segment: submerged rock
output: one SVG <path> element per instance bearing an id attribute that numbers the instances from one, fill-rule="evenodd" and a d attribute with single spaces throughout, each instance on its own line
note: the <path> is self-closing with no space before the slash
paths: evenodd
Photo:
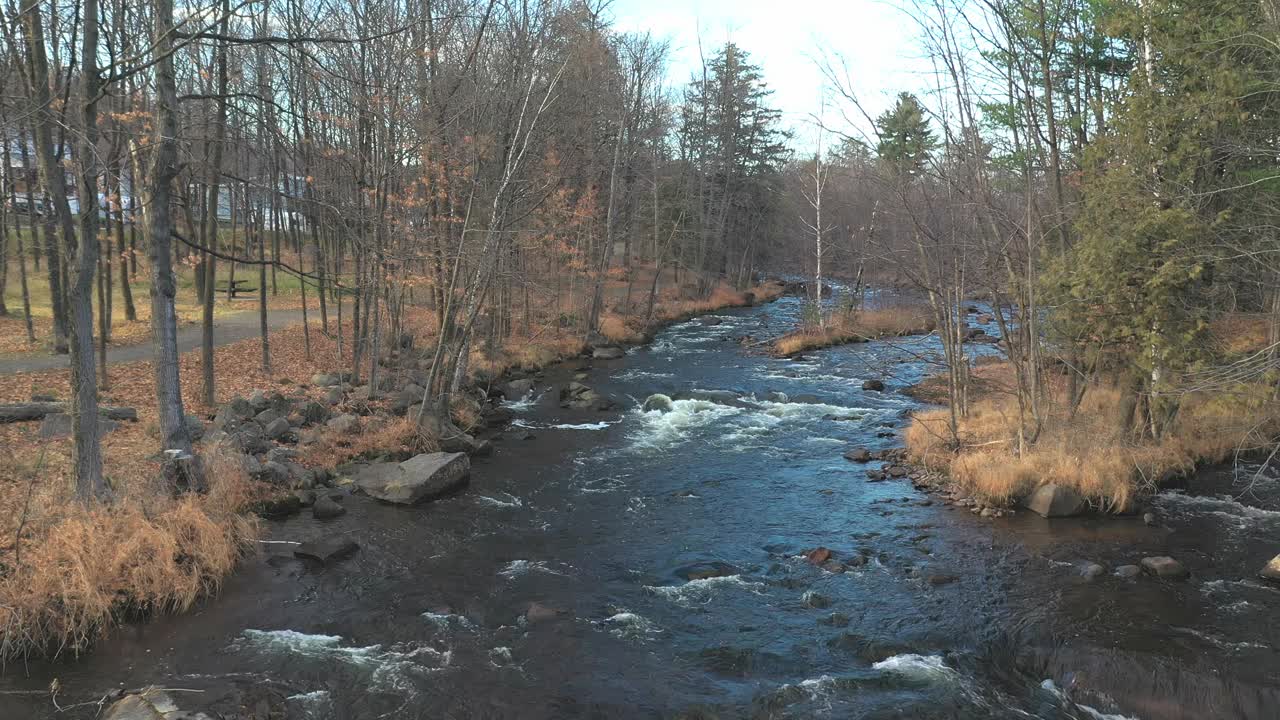
<path id="1" fill-rule="evenodd" d="M 737 568 L 729 564 L 718 561 L 697 563 L 680 568 L 674 572 L 677 576 L 687 581 L 699 580 L 736 575 L 740 572 Z"/>
<path id="2" fill-rule="evenodd" d="M 825 563 L 833 558 L 833 552 L 829 549 L 821 546 L 806 553 L 806 558 L 811 564 L 818 565 Z"/>
<path id="3" fill-rule="evenodd" d="M 883 381 L 876 379 L 871 379 L 863 382 L 862 387 L 863 390 L 881 392 L 885 390 L 885 385 Z"/>
<path id="4" fill-rule="evenodd" d="M 367 466 L 359 472 L 355 480 L 358 487 L 368 495 L 384 502 L 409 505 L 439 498 L 457 491 L 466 485 L 469 479 L 470 463 L 468 456 L 463 453 L 424 453 L 400 463 L 379 463 Z"/>
<path id="5" fill-rule="evenodd" d="M 1179 561 L 1167 556 L 1153 556 L 1142 559 L 1141 566 L 1147 573 L 1163 578 L 1178 579 L 1186 577 L 1189 573 Z"/>
<path id="6" fill-rule="evenodd" d="M 1093 580 L 1103 575 L 1106 571 L 1104 566 L 1098 563 L 1086 563 L 1081 569 L 1081 575 L 1088 580 Z"/>
<path id="7" fill-rule="evenodd" d="M 669 396 L 662 394 L 652 394 L 643 402 L 642 411 L 647 412 L 656 411 L 665 413 L 671 411 L 673 407 L 673 401 Z"/>
<path id="8" fill-rule="evenodd" d="M 326 495 L 321 495 L 315 499 L 312 508 L 313 517 L 317 519 L 330 519 L 338 517 L 348 512 L 345 507 L 333 499 Z"/>
<path id="9" fill-rule="evenodd" d="M 810 590 L 804 593 L 801 598 L 802 603 L 807 607 L 817 609 L 826 608 L 830 606 L 832 602 L 830 598 L 815 591 Z"/>
<path id="10" fill-rule="evenodd" d="M 1124 578 L 1136 578 L 1143 572 L 1139 566 L 1130 564 L 1116 567 L 1114 574 L 1119 577 Z"/>
<path id="11" fill-rule="evenodd" d="M 358 544 L 349 538 L 343 537 L 331 537 L 303 543 L 294 550 L 295 557 L 325 563 L 340 559 L 353 553 L 359 549 Z"/>
<path id="12" fill-rule="evenodd" d="M 1085 508 L 1086 504 L 1084 498 L 1071 488 L 1053 483 L 1049 483 L 1040 486 L 1024 501 L 1024 505 L 1029 509 L 1046 518 L 1068 517 L 1080 514 Z"/>
<path id="13" fill-rule="evenodd" d="M 524 617 L 528 622 L 533 623 L 557 619 L 562 616 L 568 615 L 568 612 L 559 608 L 548 606 L 538 602 L 533 602 L 529 606 L 525 613 Z"/>

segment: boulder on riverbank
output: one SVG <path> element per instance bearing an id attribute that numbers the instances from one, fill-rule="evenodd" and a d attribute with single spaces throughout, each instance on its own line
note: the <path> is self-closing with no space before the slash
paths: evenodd
<path id="1" fill-rule="evenodd" d="M 619 359 L 625 356 L 625 351 L 621 348 L 617 346 L 601 346 L 593 349 L 592 354 L 592 358 L 607 360 Z"/>
<path id="2" fill-rule="evenodd" d="M 470 462 L 465 453 L 424 453 L 399 463 L 378 463 L 367 466 L 356 476 L 356 484 L 363 492 L 381 501 L 396 504 L 411 505 L 440 498 L 459 490 L 469 482 Z"/>
<path id="3" fill-rule="evenodd" d="M 1071 488 L 1053 483 L 1047 483 L 1039 487 L 1029 496 L 1024 501 L 1024 506 L 1042 516 L 1046 518 L 1067 517 L 1078 515 L 1084 511 L 1086 504 L 1084 498 Z"/>

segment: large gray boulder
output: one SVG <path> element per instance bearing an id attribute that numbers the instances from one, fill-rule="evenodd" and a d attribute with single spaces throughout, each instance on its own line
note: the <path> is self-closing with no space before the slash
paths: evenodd
<path id="1" fill-rule="evenodd" d="M 342 382 L 339 375 L 335 373 L 317 373 L 311 377 L 311 384 L 318 387 L 330 387 L 338 385 Z"/>
<path id="2" fill-rule="evenodd" d="M 367 466 L 357 474 L 355 480 L 358 487 L 368 495 L 384 502 L 409 505 L 439 498 L 457 491 L 469 482 L 470 461 L 466 453 L 425 453 L 399 463 L 378 463 Z"/>
<path id="3" fill-rule="evenodd" d="M 333 432 L 340 434 L 352 434 L 356 433 L 360 430 L 361 422 L 358 416 L 351 414 L 342 414 L 330 419 L 326 423 L 326 427 Z"/>
<path id="4" fill-rule="evenodd" d="M 533 389 L 535 382 L 533 379 L 525 378 L 510 381 L 499 387 L 499 391 L 507 401 L 518 401 L 526 395 Z"/>
<path id="5" fill-rule="evenodd" d="M 1045 518 L 1066 517 L 1074 516 L 1083 512 L 1086 506 L 1084 498 L 1070 488 L 1053 483 L 1049 483 L 1040 486 L 1024 500 L 1024 506 Z"/>
<path id="6" fill-rule="evenodd" d="M 594 359 L 619 359 L 625 356 L 625 352 L 620 347 L 614 346 L 603 346 L 594 348 L 592 355 Z"/>

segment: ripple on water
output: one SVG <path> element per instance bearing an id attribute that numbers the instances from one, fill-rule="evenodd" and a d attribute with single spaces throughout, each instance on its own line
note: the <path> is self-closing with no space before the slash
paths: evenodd
<path id="1" fill-rule="evenodd" d="M 944 680 L 950 682 L 957 680 L 959 676 L 956 670 L 946 665 L 943 658 L 937 655 L 924 655 L 910 653 L 891 656 L 873 664 L 873 669 L 923 680 L 934 681 Z"/>
<path id="2" fill-rule="evenodd" d="M 1063 691 L 1050 679 L 1045 679 L 1040 686 L 1058 700 L 1072 709 L 1077 709 L 1085 713 L 1092 720 L 1140 720 L 1135 717 L 1118 714 L 1105 713 L 1087 705 L 1082 705 L 1071 701 Z"/>
<path id="3" fill-rule="evenodd" d="M 514 508 L 523 507 L 523 502 L 518 498 L 508 493 L 503 492 L 496 494 L 505 496 L 505 499 L 498 498 L 482 495 L 475 495 L 475 500 L 478 504 L 497 507 Z"/>
<path id="4" fill-rule="evenodd" d="M 1203 495 L 1190 495 L 1176 491 L 1168 491 L 1156 496 L 1157 503 L 1168 512 L 1181 515 L 1194 516 L 1209 513 L 1227 520 L 1238 527 L 1243 528 L 1255 523 L 1271 523 L 1280 522 L 1280 511 L 1270 510 L 1242 503 L 1228 495 L 1207 496 Z"/>
<path id="5" fill-rule="evenodd" d="M 739 574 L 692 580 L 681 585 L 671 586 L 644 586 L 645 590 L 683 607 L 689 607 L 708 604 L 722 592 L 738 590 L 761 594 L 764 588 L 764 583 L 744 580 Z"/>
<path id="6" fill-rule="evenodd" d="M 407 695 L 415 694 L 416 680 L 449 667 L 452 659 L 451 651 L 439 651 L 426 645 L 408 644 L 385 649 L 379 644 L 361 647 L 344 645 L 342 636 L 301 633 L 293 630 L 265 630 L 246 629 L 230 648 L 234 651 L 258 653 L 316 662 L 356 673 L 372 690 Z"/>
<path id="7" fill-rule="evenodd" d="M 567 573 L 552 569 L 545 561 L 533 561 L 522 559 L 518 559 L 508 562 L 497 574 L 510 579 L 520 577 L 532 573 L 540 573 L 564 577 L 568 577 Z"/>
<path id="8" fill-rule="evenodd" d="M 641 615 L 619 608 L 614 614 L 602 621 L 602 625 L 608 628 L 610 633 L 616 637 L 633 640 L 643 640 L 662 632 L 662 628 Z"/>

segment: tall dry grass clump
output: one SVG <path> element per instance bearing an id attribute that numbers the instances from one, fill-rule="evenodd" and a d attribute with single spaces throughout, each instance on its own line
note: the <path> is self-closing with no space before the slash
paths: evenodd
<path id="1" fill-rule="evenodd" d="M 776 354 L 784 356 L 837 345 L 883 338 L 925 334 L 933 331 L 936 325 L 928 308 L 916 305 L 895 305 L 887 307 L 835 313 L 825 325 L 811 325 L 783 336 L 774 341 L 773 349 Z"/>
<path id="2" fill-rule="evenodd" d="M 185 611 L 202 598 L 216 591 L 242 557 L 256 548 L 257 523 L 244 513 L 254 495 L 250 481 L 233 460 L 214 455 L 207 458 L 210 488 L 208 494 L 172 497 L 144 482 L 121 491 L 114 502 L 87 510 L 71 500 L 68 487 L 65 493 L 32 492 L 22 514 L 36 523 L 18 523 L 13 545 L 3 554 L 4 574 L 0 581 L 0 662 L 31 655 L 55 656 L 84 649 L 110 628 L 127 618 L 154 613 Z"/>
<path id="3" fill-rule="evenodd" d="M 1018 447 L 1018 411 L 1014 397 L 995 395 L 972 400 L 969 415 L 958 420 L 958 445 L 948 431 L 949 410 L 934 410 L 917 414 L 905 437 L 911 460 L 948 476 L 959 489 L 994 504 L 1013 503 L 1042 484 L 1051 483 L 1072 487 L 1101 511 L 1130 512 L 1144 495 L 1149 494 L 1172 475 L 1190 472 L 1199 464 L 1223 461 L 1237 452 L 1266 446 L 1280 431 L 1280 408 L 1268 392 L 1243 386 L 1228 392 L 1187 394 L 1172 429 L 1158 442 L 1135 439 L 1127 429 L 1121 429 L 1115 413 L 1121 402 L 1119 389 L 1104 386 L 1090 388 L 1075 416 L 1070 418 L 1060 403 L 1048 402 L 1040 437 L 1020 453 Z"/>

